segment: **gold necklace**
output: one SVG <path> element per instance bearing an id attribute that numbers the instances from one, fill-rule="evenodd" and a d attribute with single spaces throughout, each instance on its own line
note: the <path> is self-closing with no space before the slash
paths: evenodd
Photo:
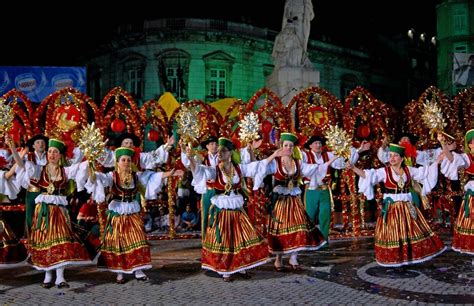
<path id="1" fill-rule="evenodd" d="M 232 186 L 234 174 L 234 168 L 231 164 L 230 169 L 230 174 L 226 173 L 224 164 L 222 162 L 219 166 L 226 179 L 225 190 L 226 194 L 230 193 L 231 189 L 232 191 Z"/>
<path id="2" fill-rule="evenodd" d="M 125 188 L 129 188 L 131 185 L 132 179 L 132 175 L 131 171 L 130 171 L 123 173 L 123 171 L 118 171 L 119 176 L 120 178 L 121 186 Z"/>
<path id="3" fill-rule="evenodd" d="M 60 175 L 58 175 L 52 176 L 51 173 L 49 165 L 46 166 L 46 171 L 48 179 L 48 182 L 47 193 L 50 195 L 54 193 L 55 188 L 53 180 L 58 180 L 61 178 Z M 58 172 L 57 169 L 56 172 Z"/>
<path id="4" fill-rule="evenodd" d="M 392 166 L 393 171 L 399 176 L 399 181 L 398 179 L 397 186 L 401 189 L 403 189 L 405 185 L 405 183 L 403 177 L 403 172 L 404 174 L 403 168 L 400 168 L 400 172 L 402 173 L 397 172 Z"/>

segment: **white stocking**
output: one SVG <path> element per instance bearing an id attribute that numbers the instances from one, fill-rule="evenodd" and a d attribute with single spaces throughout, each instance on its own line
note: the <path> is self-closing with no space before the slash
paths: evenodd
<path id="1" fill-rule="evenodd" d="M 297 259 L 298 253 L 296 252 L 295 252 L 291 253 L 291 254 L 289 262 L 290 265 L 294 265 L 294 266 L 299 264 Z"/>
<path id="2" fill-rule="evenodd" d="M 47 271 L 46 270 L 44 279 L 43 283 L 50 283 L 52 280 L 53 274 L 52 276 L 52 271 Z"/>
<path id="3" fill-rule="evenodd" d="M 118 273 L 117 274 L 116 280 L 121 281 L 123 278 L 123 273 L 120 272 Z"/>
<path id="4" fill-rule="evenodd" d="M 145 273 L 141 270 L 137 270 L 136 272 L 135 270 L 135 278 L 142 278 L 146 277 Z"/>
<path id="5" fill-rule="evenodd" d="M 64 276 L 64 268 L 57 268 L 56 271 L 56 279 L 55 284 L 58 285 L 63 282 L 66 282 Z"/>

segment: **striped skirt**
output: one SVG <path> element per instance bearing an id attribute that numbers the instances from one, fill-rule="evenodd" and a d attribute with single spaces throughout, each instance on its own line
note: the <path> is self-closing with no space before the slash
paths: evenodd
<path id="1" fill-rule="evenodd" d="M 152 268 L 151 261 L 150 248 L 146 238 L 143 222 L 140 213 L 128 215 L 121 215 L 108 211 L 108 219 L 104 235 L 102 239 L 101 254 L 98 261 L 98 265 L 105 268 L 110 271 L 131 274 L 137 270 L 148 269 Z"/>
<path id="2" fill-rule="evenodd" d="M 468 207 L 465 207 L 465 202 L 462 204 L 455 224 L 452 245 L 453 250 L 461 253 L 465 253 L 469 254 L 474 255 L 474 197 L 468 195 Z"/>
<path id="3" fill-rule="evenodd" d="M 83 265 L 92 263 L 86 249 L 72 229 L 70 219 L 66 207 L 57 205 L 49 205 L 45 203 L 36 204 L 32 225 L 28 242 L 28 247 L 31 254 L 30 261 L 34 268 L 46 271 L 69 265 Z"/>
<path id="4" fill-rule="evenodd" d="M 27 252 L 25 246 L 17 240 L 16 236 L 9 226 L 8 226 L 4 220 L 0 219 L 0 267 L 12 267 L 24 263 L 27 257 Z"/>
<path id="5" fill-rule="evenodd" d="M 382 266 L 395 267 L 405 265 L 414 264 L 426 261 L 442 253 L 446 248 L 440 239 L 431 229 L 419 209 L 415 205 L 411 205 L 416 213 L 416 218 L 413 218 L 410 212 L 409 203 L 399 201 L 388 205 L 387 217 L 385 222 L 383 215 L 379 216 L 377 222 L 375 232 L 375 252 L 376 262 Z"/>
<path id="6" fill-rule="evenodd" d="M 286 254 L 303 250 L 317 250 L 326 243 L 324 237 L 317 227 L 313 225 L 308 216 L 302 203 L 300 196 L 280 195 L 275 203 L 270 216 L 270 223 L 267 237 L 269 245 L 270 252 L 274 254 Z"/>
<path id="7" fill-rule="evenodd" d="M 202 268 L 214 271 L 221 275 L 230 275 L 242 271 L 253 268 L 268 262 L 269 258 L 268 247 L 261 236 L 258 235 L 255 228 L 251 223 L 247 215 L 242 209 L 234 210 L 220 209 L 215 206 L 211 206 L 206 233 L 203 243 L 202 250 Z"/>

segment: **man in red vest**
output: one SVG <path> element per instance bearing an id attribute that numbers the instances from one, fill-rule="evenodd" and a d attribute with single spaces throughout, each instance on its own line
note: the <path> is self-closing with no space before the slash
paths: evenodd
<path id="1" fill-rule="evenodd" d="M 322 181 L 318 181 L 314 178 L 305 178 L 306 188 L 304 198 L 305 208 L 311 220 L 315 223 L 316 217 L 319 221 L 319 228 L 326 239 L 328 239 L 330 224 L 332 195 L 331 190 L 332 180 L 331 173 L 329 170 Z M 304 145 L 305 150 L 302 151 L 303 155 L 303 161 L 310 164 L 323 164 L 330 160 L 334 154 L 323 150 L 325 143 L 325 139 L 320 136 L 312 136 Z M 370 143 L 366 141 L 362 141 L 360 149 L 351 148 L 351 152 L 350 159 L 353 164 L 359 159 L 359 153 L 370 149 Z M 335 169 L 343 169 L 345 166 L 344 160 L 341 157 L 331 164 L 331 167 Z"/>

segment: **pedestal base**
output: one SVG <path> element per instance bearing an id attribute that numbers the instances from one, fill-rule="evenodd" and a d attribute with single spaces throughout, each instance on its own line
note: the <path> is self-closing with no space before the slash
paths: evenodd
<path id="1" fill-rule="evenodd" d="M 288 104 L 292 97 L 306 88 L 314 86 L 319 86 L 320 80 L 320 72 L 311 68 L 295 67 L 285 67 L 273 71 L 266 81 L 266 86 L 278 95 L 284 104 Z"/>

